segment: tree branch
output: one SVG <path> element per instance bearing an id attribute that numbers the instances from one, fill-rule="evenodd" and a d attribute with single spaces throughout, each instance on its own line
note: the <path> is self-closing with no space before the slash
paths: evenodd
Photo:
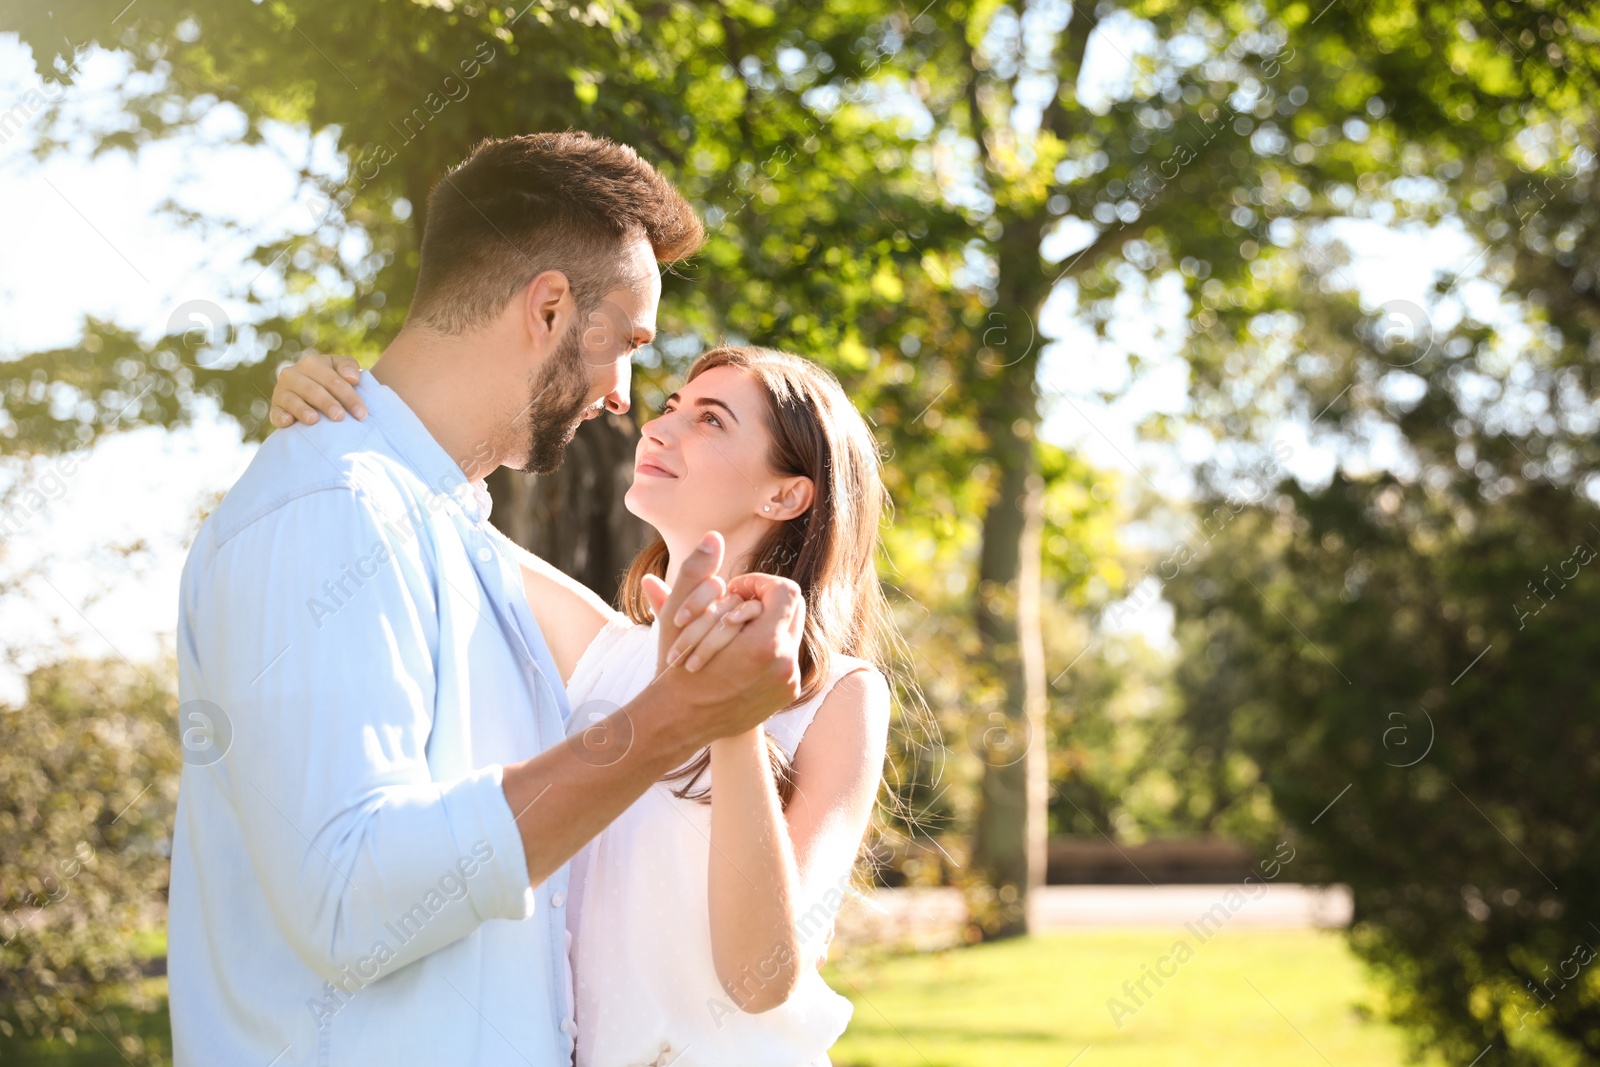
<path id="1" fill-rule="evenodd" d="M 1058 79 L 1057 91 L 1046 106 L 1041 118 L 1041 129 L 1047 129 L 1064 141 L 1069 139 L 1073 131 L 1068 122 L 1069 116 L 1062 100 L 1066 93 L 1071 92 L 1071 101 L 1075 106 L 1077 99 L 1076 84 L 1081 72 L 1089 39 L 1099 20 L 1080 3 L 1073 3 L 1073 16 L 1057 40 L 1056 64 Z"/>
<path id="2" fill-rule="evenodd" d="M 976 144 L 985 173 L 990 173 L 993 165 L 988 142 L 988 125 L 979 102 L 979 68 L 975 65 L 976 53 L 974 47 L 968 43 L 964 34 L 958 33 L 956 38 L 962 43 L 965 74 L 963 90 L 969 112 L 970 132 Z"/>
<path id="3" fill-rule="evenodd" d="M 1100 255 L 1108 251 L 1114 246 L 1139 238 L 1156 224 L 1156 220 L 1151 212 L 1145 212 L 1132 223 L 1105 230 L 1086 247 L 1068 260 L 1066 265 L 1056 276 L 1056 281 L 1071 277 L 1076 277 L 1091 266 Z"/>

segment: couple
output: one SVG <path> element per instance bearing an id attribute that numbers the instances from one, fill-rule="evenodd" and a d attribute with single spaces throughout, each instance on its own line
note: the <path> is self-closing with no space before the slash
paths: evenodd
<path id="1" fill-rule="evenodd" d="M 702 355 L 660 415 L 643 426 L 627 506 L 661 534 L 627 572 L 619 612 L 491 527 L 484 477 L 498 466 L 554 470 L 579 423 L 602 410 L 627 411 L 630 354 L 652 339 L 661 287 L 658 267 L 696 252 L 705 237 L 687 201 L 629 148 L 578 132 L 483 141 L 429 196 L 416 293 L 405 326 L 368 373 L 313 355 L 284 373 L 272 399 L 279 426 L 199 532 L 183 573 L 178 640 L 184 755 L 169 901 L 169 977 L 176 1064 L 352 1064 L 808 1067 L 823 1064 L 851 1009 L 817 974 L 879 787 L 891 702 L 880 659 L 887 614 L 873 566 L 883 492 L 873 438 L 834 378 L 804 359 L 760 348 L 720 347 Z"/>

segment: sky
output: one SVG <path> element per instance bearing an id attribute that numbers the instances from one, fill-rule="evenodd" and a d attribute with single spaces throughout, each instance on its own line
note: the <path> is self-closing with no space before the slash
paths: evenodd
<path id="1" fill-rule="evenodd" d="M 151 339 L 166 333 L 179 306 L 194 299 L 215 301 L 230 316 L 240 308 L 229 295 L 274 281 L 242 265 L 254 238 L 312 226 L 288 162 L 311 157 L 336 168 L 331 141 L 312 144 L 303 132 L 284 129 L 265 146 L 243 147 L 228 143 L 241 122 L 221 107 L 205 125 L 199 142 L 149 147 L 134 158 L 118 151 L 91 161 L 80 154 L 38 165 L 29 152 L 38 132 L 29 121 L 0 143 L 0 204 L 5 205 L 5 254 L 0 257 L 0 359 L 76 342 L 84 315 L 108 319 Z M 0 484 L 31 478 L 53 498 L 5 546 L 0 575 L 38 566 L 26 605 L 10 600 L 0 624 L 0 647 L 31 646 L 39 657 L 68 651 L 142 661 L 160 654 L 175 632 L 178 576 L 201 510 L 236 480 L 254 453 L 230 420 L 203 415 L 193 427 L 175 431 L 145 428 L 110 437 L 89 452 L 25 470 L 0 461 Z M 1042 432 L 1045 439 L 1082 451 L 1094 464 L 1182 499 L 1195 443 L 1161 447 L 1139 442 L 1134 427 L 1149 412 L 1182 410 L 1185 368 L 1180 356 L 1186 307 L 1181 291 L 1174 286 L 1125 297 L 1106 341 L 1076 327 L 1069 300 L 1052 300 L 1039 323 L 1042 333 L 1061 338 L 1044 352 L 1041 384 L 1050 400 Z M 1343 235 L 1357 258 L 1350 269 L 1369 307 L 1400 299 L 1423 304 L 1436 270 L 1460 270 L 1477 250 L 1462 232 L 1401 234 L 1372 223 L 1351 223 Z M 70 104 L 103 122 L 114 118 L 123 65 L 115 54 L 96 52 L 84 59 Z M 43 85 L 30 56 L 12 35 L 0 34 L 0 114 Z M 160 209 L 168 199 L 247 227 L 253 239 L 220 239 L 184 230 Z M 1158 599 L 1120 623 L 1161 644 L 1170 628 L 1170 614 Z M 1327 478 L 1333 458 L 1295 438 L 1294 473 L 1312 481 Z M 1112 41 L 1091 58 L 1107 81 L 1115 80 L 1124 53 Z M 16 700 L 20 679 L 0 669 L 0 700 Z M 1155 367 L 1133 380 L 1127 358 L 1135 352 Z M 110 549 L 135 543 L 143 547 L 129 556 Z"/>

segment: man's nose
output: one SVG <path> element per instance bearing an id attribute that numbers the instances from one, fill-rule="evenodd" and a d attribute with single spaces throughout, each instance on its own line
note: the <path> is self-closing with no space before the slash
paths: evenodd
<path id="1" fill-rule="evenodd" d="M 614 414 L 624 414 L 630 410 L 630 394 L 631 360 L 625 356 L 620 362 L 617 386 L 604 398 L 604 408 Z"/>

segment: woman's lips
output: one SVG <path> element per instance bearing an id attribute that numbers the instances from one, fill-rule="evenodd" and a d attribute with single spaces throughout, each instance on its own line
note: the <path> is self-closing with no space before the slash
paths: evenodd
<path id="1" fill-rule="evenodd" d="M 679 477 L 650 460 L 642 460 L 636 466 L 636 474 L 667 478 L 674 478 Z"/>

